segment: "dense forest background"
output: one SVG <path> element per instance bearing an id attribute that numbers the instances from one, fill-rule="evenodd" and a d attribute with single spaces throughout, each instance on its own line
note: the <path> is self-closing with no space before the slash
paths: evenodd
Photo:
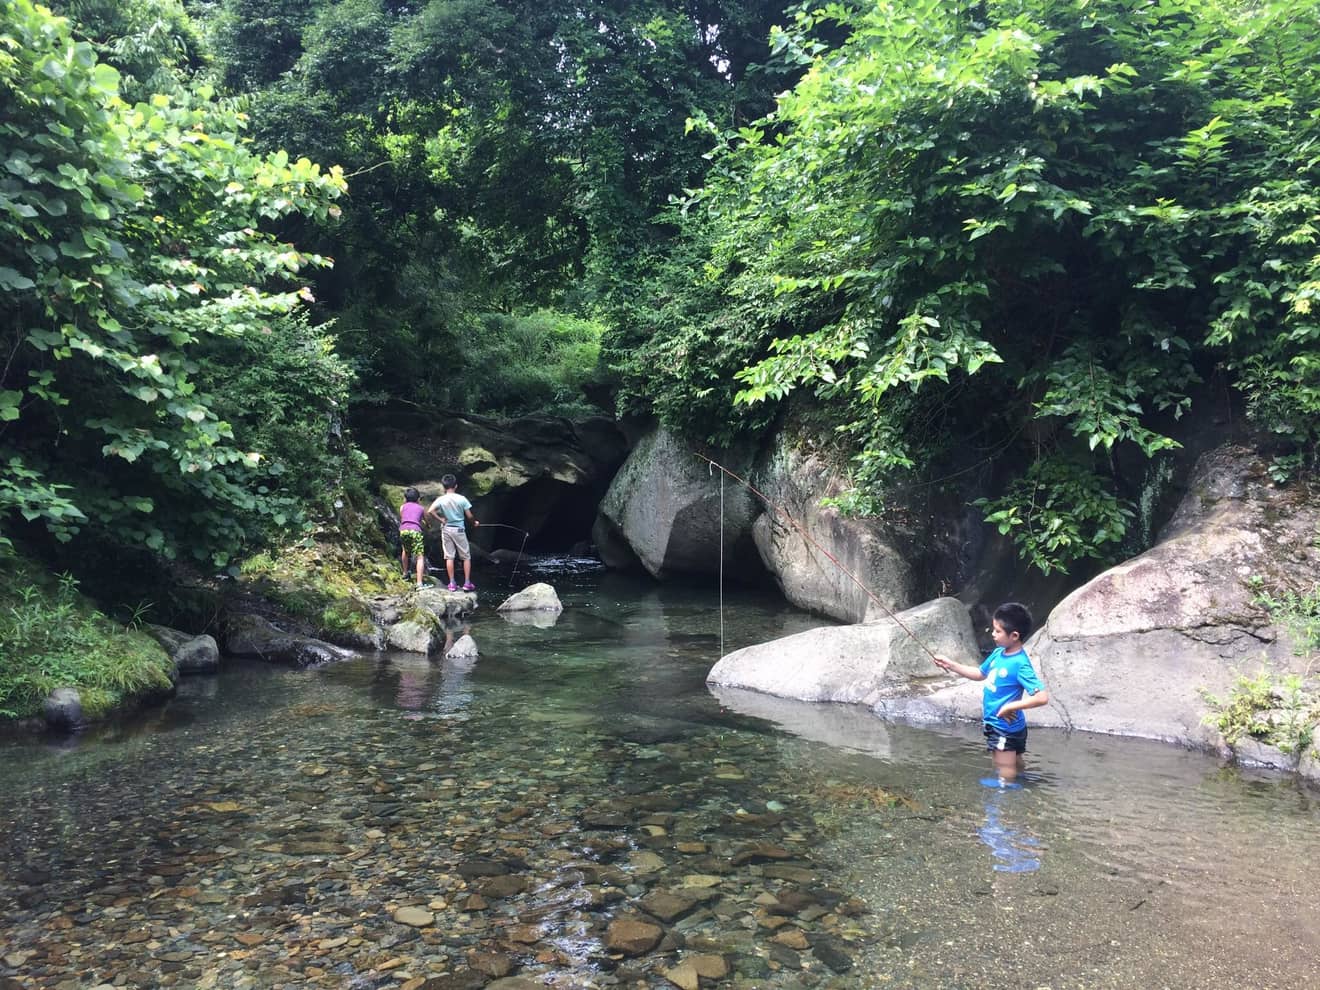
<path id="1" fill-rule="evenodd" d="M 850 511 L 877 512 L 894 484 L 956 484 L 976 464 L 996 465 L 979 507 L 1044 572 L 1130 548 L 1145 461 L 1159 462 L 1209 395 L 1230 395 L 1269 449 L 1280 481 L 1314 466 L 1319 412 L 1320 14 L 1314 4 L 1233 0 L 902 0 L 893 3 L 589 2 L 462 0 L 66 0 L 49 11 L 24 0 L 0 0 L 0 308 L 0 526 L 88 536 L 222 569 L 262 544 L 287 537 L 362 482 L 367 467 L 343 431 L 352 405 L 395 401 L 504 416 L 536 411 L 649 416 L 699 442 L 733 444 L 780 422 L 786 409 L 829 443 L 854 480 Z"/>

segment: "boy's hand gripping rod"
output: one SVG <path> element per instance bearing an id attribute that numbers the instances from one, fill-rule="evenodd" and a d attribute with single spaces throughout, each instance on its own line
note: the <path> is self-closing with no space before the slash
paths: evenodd
<path id="1" fill-rule="evenodd" d="M 742 477 L 705 455 L 692 451 L 693 455 L 732 478 L 761 500 L 766 506 L 784 520 L 808 542 L 826 557 L 855 584 L 901 629 L 934 660 L 938 660 L 935 653 L 887 606 L 873 593 L 828 550 L 817 541 L 780 506 Z"/>

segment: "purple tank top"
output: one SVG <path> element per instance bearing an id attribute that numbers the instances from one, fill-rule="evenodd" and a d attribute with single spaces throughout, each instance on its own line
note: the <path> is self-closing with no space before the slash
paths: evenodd
<path id="1" fill-rule="evenodd" d="M 422 531 L 421 523 L 426 508 L 417 502 L 404 502 L 400 509 L 400 530 Z"/>

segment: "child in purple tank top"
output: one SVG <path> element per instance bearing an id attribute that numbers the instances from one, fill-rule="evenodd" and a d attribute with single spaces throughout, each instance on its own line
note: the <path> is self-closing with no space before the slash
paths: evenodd
<path id="1" fill-rule="evenodd" d="M 405 490 L 405 500 L 399 511 L 399 534 L 401 549 L 401 561 L 404 577 L 408 578 L 411 571 L 409 557 L 415 562 L 417 589 L 422 589 L 425 585 L 425 545 L 424 541 L 425 509 L 419 502 L 420 494 L 416 488 L 410 487 Z"/>

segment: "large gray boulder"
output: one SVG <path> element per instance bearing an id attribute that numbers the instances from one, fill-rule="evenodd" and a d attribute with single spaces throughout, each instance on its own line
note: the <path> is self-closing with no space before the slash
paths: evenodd
<path id="1" fill-rule="evenodd" d="M 732 652 L 718 661 L 706 677 L 709 684 L 725 687 L 742 688 L 805 701 L 836 702 L 873 705 L 887 697 L 923 692 L 944 681 L 945 676 L 933 663 L 928 651 L 967 665 L 980 662 L 968 609 L 955 599 L 943 597 L 897 614 L 897 618 L 873 623 L 819 628 Z"/>
<path id="2" fill-rule="evenodd" d="M 215 672 L 219 670 L 220 660 L 218 644 L 214 638 L 208 634 L 194 635 L 160 625 L 149 625 L 146 630 L 165 650 L 174 662 L 178 674 L 185 675 Z"/>
<path id="3" fill-rule="evenodd" d="M 1192 746 L 1219 747 L 1218 732 L 1202 723 L 1208 709 L 1201 690 L 1224 695 L 1239 672 L 1253 674 L 1267 661 L 1276 673 L 1306 672 L 1307 661 L 1294 653 L 1286 632 L 1272 626 L 1269 614 L 1256 602 L 1256 579 L 1266 588 L 1311 588 L 1320 569 L 1320 549 L 1316 545 L 1320 508 L 1300 488 L 1275 486 L 1258 456 L 1239 448 L 1223 447 L 1201 457 L 1194 471 L 1188 492 L 1154 548 L 1105 572 L 1068 596 L 1051 612 L 1043 628 L 1027 642 L 1027 649 L 1052 696 L 1050 706 L 1030 712 L 1031 723 L 1158 739 Z M 980 717 L 979 684 L 958 684 L 920 700 L 887 702 L 877 709 L 884 714 L 912 718 Z"/>
<path id="4" fill-rule="evenodd" d="M 877 596 L 891 612 L 913 605 L 917 586 L 905 554 L 880 520 L 846 517 L 835 508 L 822 506 L 822 500 L 841 493 L 845 482 L 818 456 L 791 446 L 781 434 L 765 465 L 758 471 L 757 486 L 780 511 L 768 509 L 756 518 L 751 531 L 765 568 L 773 575 L 788 602 L 807 610 L 852 623 L 882 618 L 885 611 L 876 608 L 867 591 Z"/>
<path id="5" fill-rule="evenodd" d="M 687 445 L 665 429 L 659 428 L 641 438 L 615 477 L 600 507 L 592 537 L 608 566 L 624 566 L 633 556 L 650 575 L 663 579 L 686 574 L 717 574 L 720 568 L 722 546 L 725 572 L 735 577 L 762 572 L 751 538 L 751 525 L 760 508 L 746 488 L 726 477 L 721 498 L 721 474 L 699 459 Z M 715 458 L 746 478 L 750 458 L 742 453 L 716 453 Z"/>

